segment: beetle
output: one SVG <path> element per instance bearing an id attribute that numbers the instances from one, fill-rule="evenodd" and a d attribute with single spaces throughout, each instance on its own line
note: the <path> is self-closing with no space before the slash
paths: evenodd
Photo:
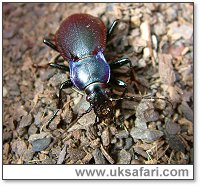
<path id="1" fill-rule="evenodd" d="M 106 45 L 112 34 L 119 22 L 119 20 L 114 21 L 109 29 L 107 29 L 104 23 L 98 18 L 88 14 L 78 14 L 74 14 L 68 17 L 63 21 L 58 29 L 55 34 L 53 41 L 47 37 L 43 41 L 46 45 L 50 47 L 59 53 L 54 63 L 50 63 L 50 66 L 56 68 L 67 71 L 70 71 L 70 79 L 64 82 L 60 85 L 59 92 L 59 100 L 58 107 L 61 108 L 62 97 L 61 90 L 74 86 L 78 89 L 85 92 L 87 96 L 86 98 L 90 105 L 89 109 L 84 113 L 87 113 L 94 109 L 96 116 L 103 119 L 114 116 L 114 111 L 112 104 L 111 92 L 108 85 L 111 83 L 123 88 L 126 89 L 127 87 L 126 83 L 121 80 L 115 78 L 112 74 L 112 70 L 128 63 L 132 69 L 131 61 L 127 58 L 122 59 L 112 62 L 108 64 L 104 56 L 104 52 Z M 60 56 L 65 60 L 69 62 L 69 67 L 62 64 L 57 63 Z M 128 100 L 134 97 L 126 97 Z M 123 97 L 118 99 L 124 99 Z"/>

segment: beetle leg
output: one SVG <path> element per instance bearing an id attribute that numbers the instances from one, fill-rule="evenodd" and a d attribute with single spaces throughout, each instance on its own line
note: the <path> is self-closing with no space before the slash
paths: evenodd
<path id="1" fill-rule="evenodd" d="M 61 69 L 59 70 L 69 71 L 69 67 L 68 67 L 64 65 L 52 63 L 49 64 L 49 65 L 54 68 Z"/>
<path id="2" fill-rule="evenodd" d="M 72 81 L 70 79 L 66 81 L 61 84 L 59 90 L 59 97 L 58 108 L 61 108 L 62 104 L 61 106 L 62 100 L 62 90 L 65 89 L 72 87 L 73 85 Z"/>
<path id="3" fill-rule="evenodd" d="M 111 76 L 110 83 L 111 83 L 118 86 L 122 88 L 124 88 L 124 90 L 121 96 L 121 97 L 125 97 L 124 96 L 127 91 L 127 85 L 124 81 L 117 79 L 116 79 L 112 77 Z"/>
<path id="4" fill-rule="evenodd" d="M 107 41 L 110 39 L 113 32 L 117 25 L 118 25 L 119 21 L 120 20 L 115 20 L 112 24 L 110 28 L 108 29 L 107 34 Z"/>
<path id="5" fill-rule="evenodd" d="M 110 80 L 110 84 L 111 83 L 118 86 L 122 88 L 127 88 L 127 84 L 123 81 L 118 79 L 116 79 L 111 76 Z"/>
<path id="6" fill-rule="evenodd" d="M 57 114 L 59 110 L 58 108 L 55 112 L 54 110 L 54 112 L 50 119 L 48 120 L 47 125 L 47 126 L 53 121 Z"/>
<path id="7" fill-rule="evenodd" d="M 132 64 L 130 59 L 126 58 L 122 58 L 124 59 L 121 59 L 117 61 L 112 62 L 109 64 L 111 69 L 115 69 L 127 64 L 131 65 L 130 66 L 130 68 L 132 68 Z"/>
<path id="8" fill-rule="evenodd" d="M 51 67 L 66 71 L 69 71 L 69 67 L 61 64 L 57 64 L 59 63 L 63 63 L 65 61 L 62 57 L 62 59 L 58 59 L 62 56 L 60 55 L 61 54 L 57 55 L 53 61 L 54 62 L 52 62 L 49 64 Z"/>
<path id="9" fill-rule="evenodd" d="M 51 39 L 45 38 L 43 40 L 44 45 L 45 44 L 54 50 L 58 52 L 59 52 L 55 44 L 54 44 L 49 40 Z"/>

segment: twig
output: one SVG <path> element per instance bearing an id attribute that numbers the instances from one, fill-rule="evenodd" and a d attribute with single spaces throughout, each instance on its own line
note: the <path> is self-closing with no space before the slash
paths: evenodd
<path id="1" fill-rule="evenodd" d="M 107 153 L 102 144 L 101 143 L 100 148 L 101 150 L 106 159 L 112 164 L 114 164 L 114 161 L 111 156 Z"/>

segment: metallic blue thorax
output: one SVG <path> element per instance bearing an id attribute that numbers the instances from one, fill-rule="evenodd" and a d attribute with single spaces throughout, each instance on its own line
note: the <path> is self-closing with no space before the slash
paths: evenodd
<path id="1" fill-rule="evenodd" d="M 108 63 L 106 61 L 101 51 L 95 56 L 90 56 L 82 59 L 78 61 L 70 61 L 70 65 L 69 63 L 70 69 L 70 78 L 73 83 L 78 89 L 83 90 L 90 84 L 96 82 L 108 83 L 110 78 L 110 67 Z"/>

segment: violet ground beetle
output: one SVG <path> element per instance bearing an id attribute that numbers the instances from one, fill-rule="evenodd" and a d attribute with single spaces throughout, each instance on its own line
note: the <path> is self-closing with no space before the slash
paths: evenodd
<path id="1" fill-rule="evenodd" d="M 107 31 L 106 27 L 102 21 L 98 18 L 92 16 L 88 14 L 73 14 L 64 20 L 55 34 L 53 42 L 50 39 L 46 38 L 43 41 L 46 45 L 50 47 L 59 53 L 60 53 L 55 60 L 55 63 L 51 63 L 50 66 L 56 68 L 66 71 L 70 71 L 70 79 L 64 82 L 60 85 L 59 92 L 59 99 L 58 108 L 61 108 L 62 98 L 62 90 L 74 86 L 87 94 L 87 100 L 91 105 L 85 113 L 78 117 L 78 119 L 87 113 L 94 109 L 96 116 L 100 119 L 104 119 L 108 117 L 114 118 L 114 110 L 112 104 L 111 92 L 108 87 L 109 84 L 113 84 L 123 88 L 126 90 L 127 86 L 126 83 L 121 80 L 115 79 L 112 74 L 112 70 L 128 63 L 132 69 L 132 64 L 130 60 L 126 58 L 115 61 L 108 64 L 104 57 L 103 53 L 105 49 L 106 43 L 111 37 L 114 30 L 118 24 L 118 20 L 114 21 L 111 26 Z M 167 100 L 164 98 L 159 98 L 146 96 L 142 97 L 126 97 L 122 93 L 123 97 L 113 100 L 120 100 L 127 99 L 131 100 L 138 99 L 160 99 Z M 65 60 L 69 62 L 69 67 L 62 64 L 57 64 L 61 55 L 63 58 L 63 62 Z M 55 112 L 53 116 L 49 122 L 56 116 L 57 112 Z"/>

